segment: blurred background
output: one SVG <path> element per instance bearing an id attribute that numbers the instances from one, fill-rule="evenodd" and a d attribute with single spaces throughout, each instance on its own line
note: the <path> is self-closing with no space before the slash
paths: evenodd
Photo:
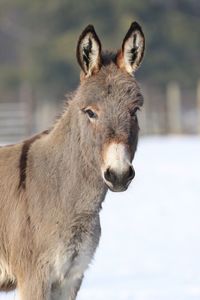
<path id="1" fill-rule="evenodd" d="M 120 48 L 124 36 L 133 20 L 137 20 L 142 26 L 146 37 L 146 55 L 142 66 L 138 71 L 136 76 L 142 86 L 145 97 L 145 105 L 141 117 L 142 134 L 162 134 L 175 133 L 200 134 L 200 128 L 200 28 L 200 2 L 196 0 L 144 0 L 140 1 L 128 0 L 87 0 L 83 1 L 55 0 L 34 1 L 18 0 L 0 0 L 0 7 L 0 141 L 18 140 L 31 133 L 47 127 L 58 112 L 63 103 L 64 95 L 76 87 L 79 81 L 79 67 L 76 61 L 75 52 L 77 40 L 84 27 L 90 23 L 94 25 L 105 49 L 115 49 Z"/>
<path id="2" fill-rule="evenodd" d="M 132 21 L 136 20 L 141 24 L 146 37 L 146 51 L 143 64 L 136 74 L 144 95 L 145 103 L 140 115 L 141 136 L 135 162 L 136 178 L 127 192 L 120 194 L 108 193 L 101 216 L 102 227 L 102 239 L 94 262 L 87 274 L 78 299 L 83 300 L 93 299 L 98 300 L 200 300 L 200 234 L 200 178 L 199 174 L 200 162 L 200 0 L 86 0 L 82 1 L 56 0 L 0 0 L 0 144 L 16 142 L 51 125 L 55 117 L 62 109 L 65 94 L 74 89 L 79 84 L 79 67 L 76 61 L 75 52 L 77 40 L 84 27 L 90 23 L 94 25 L 105 49 L 118 49 Z M 16 299 L 16 294 L 0 294 L 0 299 Z"/>

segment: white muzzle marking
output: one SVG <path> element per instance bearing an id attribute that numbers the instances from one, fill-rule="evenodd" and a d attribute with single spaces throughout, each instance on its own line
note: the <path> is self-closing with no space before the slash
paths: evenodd
<path id="1" fill-rule="evenodd" d="M 107 146 L 107 149 L 105 149 L 104 156 L 104 164 L 102 172 L 103 172 L 103 177 L 107 184 L 110 186 L 112 184 L 109 182 L 107 182 L 104 176 L 104 172 L 109 168 L 110 169 L 118 174 L 122 174 L 124 172 L 131 166 L 132 166 L 130 159 L 130 155 L 127 150 L 127 146 L 125 144 L 121 143 L 116 143 L 114 142 Z"/>
<path id="2" fill-rule="evenodd" d="M 128 154 L 127 148 L 124 144 L 120 143 L 111 143 L 107 148 L 105 155 L 104 163 L 106 168 L 110 168 L 118 173 L 122 173 L 123 171 L 127 169 L 128 166 L 131 166 L 130 157 L 129 152 Z"/>

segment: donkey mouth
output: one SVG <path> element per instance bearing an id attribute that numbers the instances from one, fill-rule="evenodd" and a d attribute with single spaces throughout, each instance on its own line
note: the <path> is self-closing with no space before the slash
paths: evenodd
<path id="1" fill-rule="evenodd" d="M 127 185 L 117 185 L 113 186 L 109 181 L 109 183 L 104 180 L 107 187 L 110 191 L 115 192 L 123 192 L 127 190 L 129 186 L 129 184 L 131 183 L 131 179 L 130 181 L 125 184 Z"/>
<path id="2" fill-rule="evenodd" d="M 111 187 L 107 185 L 107 187 L 108 187 L 110 191 L 115 192 L 123 192 L 127 190 L 128 186 L 124 187 L 114 187 L 116 188 L 112 187 Z"/>

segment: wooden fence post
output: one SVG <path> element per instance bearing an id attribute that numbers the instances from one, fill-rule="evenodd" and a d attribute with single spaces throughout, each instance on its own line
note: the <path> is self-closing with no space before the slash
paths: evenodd
<path id="1" fill-rule="evenodd" d="M 200 79 L 197 84 L 197 95 L 196 93 L 197 101 L 197 133 L 200 134 Z"/>
<path id="2" fill-rule="evenodd" d="M 179 85 L 175 82 L 172 82 L 167 85 L 166 95 L 166 99 L 167 103 L 166 104 L 167 108 L 167 112 L 168 128 L 169 133 L 181 134 L 182 130 L 181 125 L 181 93 Z"/>

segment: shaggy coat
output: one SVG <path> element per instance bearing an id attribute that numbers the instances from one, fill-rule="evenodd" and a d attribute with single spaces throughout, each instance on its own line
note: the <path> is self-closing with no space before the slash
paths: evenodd
<path id="1" fill-rule="evenodd" d="M 84 30 L 80 37 L 77 48 L 77 57 L 82 70 L 80 85 L 68 101 L 64 113 L 51 129 L 15 145 L 0 147 L 0 290 L 7 291 L 18 288 L 21 300 L 74 300 L 80 287 L 84 272 L 88 266 L 94 254 L 100 238 L 100 231 L 99 212 L 108 188 L 114 191 L 122 191 L 126 189 L 134 176 L 134 171 L 131 163 L 136 150 L 138 135 L 138 125 L 136 113 L 143 101 L 140 90 L 133 74 L 141 62 L 144 50 L 144 36 L 139 25 L 135 21 L 131 26 L 123 42 L 121 51 L 116 54 L 102 54 L 100 42 L 91 24 Z"/>

